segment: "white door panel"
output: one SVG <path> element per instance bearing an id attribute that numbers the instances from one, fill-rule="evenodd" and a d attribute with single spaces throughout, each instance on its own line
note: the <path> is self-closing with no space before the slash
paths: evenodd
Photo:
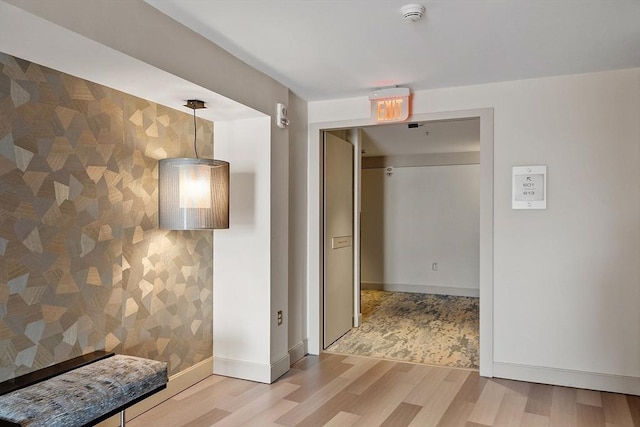
<path id="1" fill-rule="evenodd" d="M 348 142 L 329 133 L 325 133 L 324 162 L 324 314 L 324 347 L 327 347 L 351 329 L 353 320 L 353 184 L 353 145 Z"/>

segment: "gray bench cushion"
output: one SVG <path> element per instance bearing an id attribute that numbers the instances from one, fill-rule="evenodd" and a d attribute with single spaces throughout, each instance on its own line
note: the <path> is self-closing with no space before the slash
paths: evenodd
<path id="1" fill-rule="evenodd" d="M 165 387 L 168 380 L 168 376 L 166 363 L 124 355 L 115 355 L 54 377 L 47 380 L 13 392 L 0 396 L 0 418 L 25 426 L 68 427 L 88 424 L 104 415 L 124 406 L 149 393 Z"/>

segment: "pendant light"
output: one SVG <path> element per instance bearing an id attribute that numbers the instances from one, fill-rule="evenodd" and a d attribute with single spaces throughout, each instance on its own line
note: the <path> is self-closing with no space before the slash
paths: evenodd
<path id="1" fill-rule="evenodd" d="M 194 146 L 195 158 L 175 158 L 163 159 L 159 161 L 159 229 L 180 230 L 219 229 L 229 228 L 229 162 L 211 159 L 202 159 L 198 157 L 197 141 L 196 109 L 206 108 L 204 102 L 199 100 L 188 100 L 185 106 L 193 110 L 194 126 Z"/>

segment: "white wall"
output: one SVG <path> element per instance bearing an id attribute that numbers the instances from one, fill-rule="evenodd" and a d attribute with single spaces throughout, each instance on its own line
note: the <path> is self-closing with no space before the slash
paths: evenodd
<path id="1" fill-rule="evenodd" d="M 271 315 L 270 302 L 270 201 L 269 192 L 271 167 L 269 161 L 270 144 L 268 138 L 269 118 L 216 122 L 214 129 L 214 139 L 216 143 L 216 157 L 230 162 L 230 229 L 215 230 L 214 243 L 213 338 L 214 372 L 222 375 L 243 377 L 270 383 L 269 367 L 271 363 L 270 345 L 271 335 L 270 321 Z M 247 151 L 254 155 L 246 156 Z"/>
<path id="2" fill-rule="evenodd" d="M 479 165 L 449 165 L 444 166 L 394 167 L 393 176 L 387 176 L 384 168 L 366 169 L 362 170 L 362 249 L 361 266 L 363 287 L 396 291 L 432 293 L 471 296 L 479 296 Z M 432 269 L 432 263 L 438 263 L 437 272 Z"/>
<path id="3" fill-rule="evenodd" d="M 281 129 L 274 125 L 271 120 L 271 139 L 268 156 L 261 158 L 270 164 L 269 186 L 262 189 L 263 193 L 269 198 L 270 218 L 269 231 L 270 245 L 268 253 L 270 260 L 270 274 L 269 278 L 270 296 L 270 316 L 268 320 L 270 327 L 270 352 L 271 370 L 270 377 L 272 382 L 288 371 L 290 367 L 290 359 L 288 349 L 288 321 L 284 318 L 288 314 L 289 272 L 289 138 L 287 129 Z M 279 98 L 279 102 L 287 103 L 289 90 Z M 246 151 L 242 154 L 246 157 L 254 157 L 259 154 Z M 282 323 L 278 325 L 278 314 L 281 310 L 283 317 Z M 275 102 L 271 109 L 271 113 L 275 115 Z"/>
<path id="4" fill-rule="evenodd" d="M 412 111 L 417 114 L 484 108 L 494 108 L 494 196 L 493 373 L 500 376 L 629 392 L 640 394 L 640 122 L 640 69 L 614 71 L 415 92 Z M 548 165 L 548 209 L 532 211 L 512 210 L 510 205 L 512 165 Z M 369 116 L 368 101 L 365 97 L 309 103 L 309 123 L 363 121 Z M 310 135 L 310 148 L 315 146 L 314 135 Z"/>
<path id="5" fill-rule="evenodd" d="M 306 334 L 307 330 L 306 319 L 306 254 L 307 240 L 306 236 L 307 198 L 307 181 L 306 177 L 307 165 L 307 103 L 290 92 L 288 110 L 291 123 L 289 127 L 289 146 L 290 150 L 289 163 L 289 278 L 288 312 L 284 314 L 289 326 L 288 335 L 288 346 L 292 363 L 307 353 Z"/>

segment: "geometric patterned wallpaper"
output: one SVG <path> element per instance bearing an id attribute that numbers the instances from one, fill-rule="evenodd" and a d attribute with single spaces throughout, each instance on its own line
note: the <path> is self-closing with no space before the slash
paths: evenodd
<path id="1" fill-rule="evenodd" d="M 0 53 L 0 382 L 91 351 L 101 349 L 168 362 L 171 375 L 212 356 L 212 231 L 171 231 L 158 229 L 157 160 L 169 157 L 193 157 L 193 115 L 178 111 L 2 53 Z M 198 148 L 203 158 L 213 156 L 213 123 L 198 118 Z"/>

